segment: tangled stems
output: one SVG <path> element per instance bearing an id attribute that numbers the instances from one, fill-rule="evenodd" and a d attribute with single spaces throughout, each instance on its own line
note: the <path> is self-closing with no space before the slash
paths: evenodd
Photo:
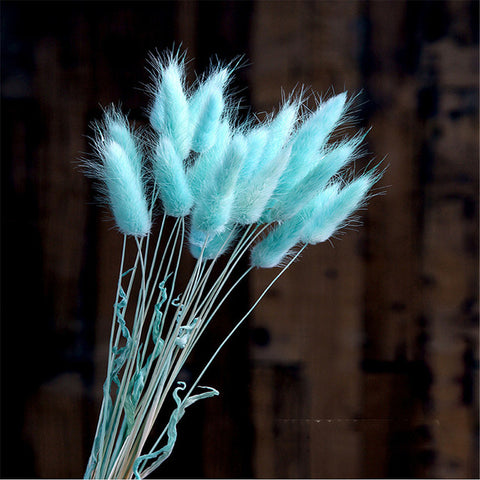
<path id="1" fill-rule="evenodd" d="M 86 478 L 131 478 L 134 474 L 138 478 L 142 478 L 152 472 L 167 456 L 148 464 L 152 454 L 167 434 L 168 424 L 149 452 L 142 457 L 142 451 L 158 416 L 183 366 L 218 310 L 234 289 L 254 267 L 250 266 L 240 275 L 236 270 L 239 263 L 268 225 L 246 227 L 220 272 L 213 277 L 218 257 L 206 261 L 201 254 L 195 264 L 189 280 L 182 294 L 176 294 L 176 284 L 186 232 L 185 220 L 182 216 L 175 222 L 159 260 L 158 258 L 164 232 L 164 217 L 152 253 L 150 244 L 151 236 L 134 240 L 138 251 L 132 267 L 124 272 L 127 237 L 124 237 L 117 290 L 117 300 L 110 338 L 109 359 L 103 401 L 95 443 L 99 449 L 94 449 L 90 463 L 94 467 L 87 469 Z M 192 396 L 206 370 L 225 343 L 253 309 L 271 286 L 272 282 L 254 305 L 240 321 L 222 343 L 184 396 L 183 404 Z M 131 310 L 133 315 L 133 325 L 129 336 L 125 320 Z M 136 283 L 139 289 L 136 303 L 132 302 L 132 292 Z M 277 278 L 287 269 L 295 257 L 281 271 Z M 118 369 L 118 363 L 124 356 L 124 363 Z M 138 465 L 134 467 L 135 461 L 140 458 Z"/>

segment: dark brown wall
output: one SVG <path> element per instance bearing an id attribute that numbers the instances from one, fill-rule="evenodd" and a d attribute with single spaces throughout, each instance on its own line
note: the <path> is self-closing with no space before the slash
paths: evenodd
<path id="1" fill-rule="evenodd" d="M 389 167 L 364 217 L 364 226 L 329 244 L 311 247 L 267 295 L 245 328 L 228 344 L 204 381 L 222 391 L 222 396 L 202 402 L 183 418 L 175 451 L 157 477 L 359 478 L 364 477 L 478 477 L 478 3 L 474 1 L 256 1 L 242 2 L 2 2 L 2 477 L 82 477 L 88 456 L 98 412 L 121 241 L 75 161 L 88 151 L 89 122 L 100 116 L 101 106 L 120 101 L 133 120 L 142 124 L 147 99 L 140 86 L 147 81 L 146 54 L 182 43 L 193 59 L 191 66 L 201 73 L 213 54 L 227 60 L 244 53 L 249 64 L 239 72 L 235 87 L 256 112 L 276 108 L 283 92 L 303 83 L 320 92 L 344 91 L 361 92 L 357 104 L 360 126 L 373 126 L 367 140 L 371 158 L 384 159 Z M 222 313 L 184 375 L 193 373 L 275 272 L 262 270 L 253 273 Z"/>

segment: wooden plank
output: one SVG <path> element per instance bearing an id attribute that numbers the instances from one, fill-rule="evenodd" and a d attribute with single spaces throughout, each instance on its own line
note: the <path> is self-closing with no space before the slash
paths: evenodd
<path id="1" fill-rule="evenodd" d="M 472 375 L 468 370 L 469 366 L 465 360 L 469 350 L 476 345 L 477 329 L 475 325 L 469 322 L 462 310 L 465 300 L 475 295 L 475 269 L 472 256 L 465 253 L 465 240 L 468 224 L 464 219 L 463 212 L 464 206 L 462 201 L 435 201 L 435 206 L 430 209 L 426 224 L 425 237 L 425 273 L 430 280 L 425 296 L 425 308 L 429 313 L 430 330 L 432 338 L 430 352 L 431 366 L 434 378 L 431 393 L 433 399 L 431 417 L 436 422 L 433 432 L 437 453 L 434 466 L 436 477 L 463 478 L 473 474 L 472 467 L 475 463 L 474 442 L 475 435 L 471 425 L 475 409 L 475 403 L 465 398 L 465 388 L 474 388 L 461 381 Z M 451 271 L 460 273 L 452 276 Z"/>
<path id="2" fill-rule="evenodd" d="M 370 135 L 375 150 L 390 149 L 390 164 L 384 182 L 391 185 L 379 208 L 376 203 L 369 210 L 369 224 L 374 235 L 369 240 L 367 343 L 366 358 L 385 372 L 370 372 L 365 382 L 365 418 L 372 418 L 380 405 L 389 405 L 389 428 L 374 433 L 366 431 L 364 474 L 371 477 L 380 474 L 382 468 L 403 476 L 437 476 L 441 477 L 474 476 L 472 405 L 463 405 L 458 399 L 462 397 L 462 387 L 457 378 L 466 378 L 465 360 L 477 330 L 472 325 L 459 327 L 462 304 L 475 297 L 475 256 L 465 245 L 478 242 L 478 231 L 472 226 L 473 218 L 465 219 L 465 212 L 476 211 L 475 191 L 478 180 L 478 165 L 471 160 L 479 155 L 472 93 L 478 83 L 478 74 L 473 66 L 478 46 L 466 43 L 460 46 L 453 38 L 460 30 L 464 34 L 467 16 L 457 17 L 453 14 L 463 2 L 454 2 L 444 6 L 447 22 L 438 26 L 438 37 L 433 41 L 424 43 L 418 53 L 417 71 L 404 71 L 400 56 L 396 56 L 398 45 L 412 40 L 403 39 L 405 22 L 411 22 L 421 32 L 426 26 L 415 19 L 434 14 L 439 4 L 416 5 L 400 2 L 388 5 L 373 1 L 369 6 L 371 56 L 368 83 L 376 107 L 389 114 L 373 111 L 372 124 L 378 125 Z M 401 386 L 399 393 L 411 392 L 411 397 L 402 404 L 391 393 L 388 381 Z M 418 431 L 425 431 L 426 441 L 414 440 Z M 381 437 L 390 449 L 378 449 Z M 397 78 L 388 78 L 395 69 L 400 72 Z M 448 25 L 456 25 L 454 34 Z M 383 404 L 378 397 L 382 391 Z"/>
<path id="3" fill-rule="evenodd" d="M 252 390 L 251 401 L 252 419 L 255 431 L 254 444 L 253 469 L 257 478 L 267 478 L 272 476 L 275 469 L 275 461 L 276 455 L 274 425 L 274 375 L 273 370 L 270 366 L 257 363 L 252 367 Z"/>
<path id="4" fill-rule="evenodd" d="M 408 12 L 408 2 L 370 2 L 365 9 L 368 26 L 364 55 L 366 82 L 371 108 L 369 122 L 373 127 L 368 137 L 370 149 L 380 155 L 387 155 L 388 168 L 380 184 L 386 194 L 368 207 L 368 223 L 365 332 L 363 398 L 360 427 L 363 433 L 362 477 L 386 477 L 390 475 L 416 476 L 415 465 L 411 461 L 411 446 L 408 439 L 413 437 L 414 424 L 426 422 L 424 417 L 417 419 L 415 415 L 418 398 L 414 391 L 408 400 L 408 378 L 411 371 L 409 364 L 417 359 L 416 341 L 419 331 L 417 323 L 421 310 L 421 287 L 419 271 L 420 235 L 416 210 L 420 204 L 418 181 L 420 168 L 418 159 L 421 141 L 417 113 L 417 85 L 414 78 L 399 65 L 398 46 L 405 43 L 405 24 Z"/>
<path id="5" fill-rule="evenodd" d="M 361 247 L 361 234 L 350 232 L 340 241 L 334 241 L 335 248 L 325 245 L 308 248 L 302 256 L 276 284 L 261 302 L 253 317 L 254 335 L 258 344 L 252 347 L 254 384 L 260 391 L 253 390 L 253 404 L 263 408 L 265 398 L 274 403 L 280 401 L 281 389 L 267 393 L 268 386 L 257 387 L 264 381 L 265 371 L 291 368 L 297 364 L 304 386 L 296 388 L 296 395 L 301 396 L 301 406 L 293 407 L 292 419 L 264 417 L 254 413 L 256 437 L 254 460 L 255 476 L 297 476 L 328 478 L 336 476 L 355 477 L 360 473 L 360 435 L 354 422 L 360 407 L 360 332 L 363 296 Z M 352 2 L 256 2 L 253 23 L 252 65 L 251 76 L 254 110 L 270 110 L 278 104 L 280 86 L 288 93 L 297 83 L 304 83 L 322 92 L 355 88 L 358 84 L 358 69 L 355 64 L 355 52 L 350 41 L 356 34 L 353 28 L 359 5 Z M 251 277 L 252 299 L 257 296 L 278 271 L 258 270 Z M 300 450 L 292 450 L 288 439 L 278 435 L 278 425 L 289 424 Z M 288 458 L 283 458 L 276 466 L 268 452 L 283 451 Z"/>
<path id="6" fill-rule="evenodd" d="M 316 318 L 309 317 L 307 339 L 307 375 L 312 384 L 311 417 L 322 421 L 311 423 L 311 469 L 315 476 L 320 476 L 329 478 L 337 476 L 348 478 L 357 476 L 360 468 L 360 435 L 353 420 L 357 417 L 361 404 L 360 389 L 361 317 L 363 296 L 362 271 L 363 265 L 360 254 L 361 233 L 349 232 L 341 241 L 335 243 L 334 250 L 328 245 L 317 246 L 317 252 L 311 251 L 317 257 L 311 262 L 306 260 L 317 280 L 309 298 L 305 304 L 317 309 Z"/>
<path id="7" fill-rule="evenodd" d="M 367 289 L 367 357 L 393 361 L 403 348 L 408 358 L 412 359 L 415 330 L 414 320 L 419 312 L 419 284 L 417 278 L 419 250 L 417 218 L 414 213 L 419 200 L 417 182 L 419 171 L 418 153 L 420 148 L 416 110 L 416 83 L 408 75 L 393 77 L 391 72 L 398 68 L 395 64 L 395 51 L 404 38 L 403 25 L 406 14 L 406 2 L 395 2 L 389 5 L 374 1 L 369 8 L 370 40 L 372 47 L 370 62 L 377 67 L 368 75 L 368 86 L 374 108 L 369 123 L 374 126 L 367 139 L 373 151 L 388 155 L 388 168 L 380 184 L 380 188 L 386 188 L 386 195 L 368 208 L 368 219 L 369 223 Z"/>
<path id="8" fill-rule="evenodd" d="M 84 460 L 88 454 L 84 449 L 83 438 L 85 427 L 82 413 L 84 409 L 84 388 L 79 374 L 64 374 L 43 385 L 37 393 L 30 400 L 26 408 L 25 433 L 30 442 L 35 453 L 35 470 L 39 478 L 82 478 L 85 468 Z"/>
<path id="9" fill-rule="evenodd" d="M 79 167 L 80 158 L 87 152 L 85 130 L 90 91 L 84 87 L 91 80 L 85 61 L 88 50 L 84 42 L 72 40 L 67 46 L 62 44 L 57 37 L 44 35 L 31 47 L 36 68 L 33 84 L 33 94 L 38 100 L 44 130 L 36 156 L 38 190 L 39 226 L 42 237 L 43 293 L 49 311 L 43 313 L 44 318 L 51 319 L 55 344 L 53 371 L 44 371 L 41 378 L 48 378 L 69 366 L 82 373 L 60 375 L 49 383 L 43 385 L 30 401 L 27 429 L 30 435 L 38 475 L 45 477 L 78 477 L 83 475 L 88 454 L 84 447 L 89 428 L 84 424 L 85 406 L 83 399 L 86 389 L 79 375 L 88 375 L 89 367 L 87 329 L 82 317 L 89 309 L 88 301 L 81 305 L 81 282 L 85 272 L 87 215 L 89 210 L 87 182 Z M 71 32 L 72 38 L 78 39 L 85 35 L 87 26 L 80 15 Z M 91 292 L 85 292 L 85 298 L 91 296 Z"/>
<path id="10" fill-rule="evenodd" d="M 42 66 L 36 78 L 35 87 L 39 93 L 42 115 L 48 119 L 48 135 L 39 150 L 38 167 L 40 228 L 42 233 L 44 260 L 46 267 L 44 283 L 45 295 L 52 299 L 53 317 L 59 331 L 77 331 L 75 313 L 78 284 L 82 263 L 84 246 L 83 242 L 87 211 L 87 186 L 85 178 L 78 169 L 78 162 L 81 152 L 86 152 L 86 140 L 84 136 L 84 122 L 86 111 L 86 95 L 81 86 L 86 79 L 85 72 L 80 69 L 66 73 L 61 69 L 59 60 L 60 50 L 58 43 L 51 39 L 46 39 L 38 43 L 35 53 L 36 62 Z M 57 93 L 65 92 L 62 96 Z"/>
<path id="11" fill-rule="evenodd" d="M 474 419 L 478 414 L 478 396 L 475 392 L 475 375 L 473 366 L 478 356 L 478 298 L 478 249 L 473 246 L 478 244 L 478 101 L 474 100 L 478 87 L 478 39 L 474 38 L 466 13 L 472 4 L 468 2 L 448 2 L 446 6 L 454 27 L 433 43 L 424 46 L 422 71 L 434 71 L 429 80 L 437 90 L 435 107 L 436 115 L 427 119 L 425 140 L 432 160 L 427 176 L 422 268 L 425 280 L 424 309 L 430 340 L 428 357 L 432 371 L 431 408 L 429 414 L 435 450 L 432 472 L 434 476 L 453 478 L 478 477 L 478 443 Z M 457 37 L 461 37 L 465 40 L 458 44 Z"/>

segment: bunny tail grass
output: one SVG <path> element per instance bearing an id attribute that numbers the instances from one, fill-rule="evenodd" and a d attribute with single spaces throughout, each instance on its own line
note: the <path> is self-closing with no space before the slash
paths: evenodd
<path id="1" fill-rule="evenodd" d="M 155 131 L 160 135 L 168 135 L 182 160 L 186 158 L 190 152 L 191 142 L 191 133 L 189 127 L 189 107 L 184 87 L 185 69 L 184 59 L 178 55 L 176 57 L 172 54 L 164 61 L 160 60 L 154 61 L 154 67 L 157 75 L 152 104 L 150 108 L 150 122 Z"/>
<path id="2" fill-rule="evenodd" d="M 238 176 L 247 152 L 247 146 L 243 135 L 237 134 L 233 138 L 226 152 L 222 163 L 215 173 L 213 181 L 205 191 L 201 192 L 192 214 L 192 224 L 194 228 L 209 233 L 218 233 L 222 231 L 227 223 L 230 219 L 235 195 L 235 188 Z"/>
<path id="3" fill-rule="evenodd" d="M 311 220 L 306 224 L 301 236 L 301 241 L 310 244 L 314 244 L 326 241 L 348 222 L 348 218 L 365 203 L 369 191 L 378 178 L 375 174 L 367 174 L 357 178 L 345 186 L 341 190 L 339 184 L 335 184 L 329 187 L 317 197 L 314 202 L 314 209 Z"/>
<path id="4" fill-rule="evenodd" d="M 138 177 L 142 175 L 142 154 L 138 145 L 135 139 L 134 134 L 129 125 L 127 118 L 119 112 L 113 107 L 113 106 L 105 111 L 104 122 L 106 135 L 110 137 L 114 141 L 124 150 L 135 173 Z"/>
<path id="5" fill-rule="evenodd" d="M 265 221 L 279 221 L 293 216 L 299 211 L 325 187 L 331 178 L 351 161 L 358 156 L 356 153 L 364 135 L 362 134 L 341 144 L 330 147 L 328 151 L 318 159 L 316 166 L 297 183 L 292 182 L 289 189 L 282 196 L 278 198 L 274 206 L 266 212 Z"/>
<path id="6" fill-rule="evenodd" d="M 239 190 L 249 183 L 256 171 L 259 164 L 262 160 L 262 156 L 267 144 L 268 138 L 268 127 L 262 125 L 253 129 L 245 134 L 245 139 L 247 143 L 247 153 L 245 161 L 239 174 L 238 183 Z"/>
<path id="7" fill-rule="evenodd" d="M 280 152 L 277 157 L 272 159 L 269 163 L 264 163 L 257 168 L 255 174 L 250 177 L 249 181 L 243 181 L 241 187 L 237 188 L 232 218 L 241 225 L 253 224 L 260 220 L 267 204 L 270 199 L 279 179 L 283 172 L 289 160 L 290 153 L 290 149 L 288 148 Z"/>
<path id="8" fill-rule="evenodd" d="M 270 268 L 281 265 L 282 261 L 287 257 L 294 247 L 300 241 L 300 237 L 304 224 L 304 219 L 298 215 L 276 226 L 268 233 L 266 237 L 256 244 L 251 251 L 251 263 L 253 267 Z"/>
<path id="9" fill-rule="evenodd" d="M 96 135 L 93 141 L 94 150 L 98 161 L 91 161 L 85 164 L 89 175 L 101 181 L 100 190 L 112 210 L 114 218 L 118 228 L 123 234 L 141 237 L 147 235 L 151 229 L 151 218 L 149 213 L 145 191 L 142 167 L 142 153 L 137 144 L 137 140 L 125 117 L 112 107 L 106 110 L 103 122 L 94 125 Z"/>
<path id="10" fill-rule="evenodd" d="M 318 108 L 309 116 L 296 131 L 292 140 L 292 148 L 291 159 L 279 183 L 277 193 L 281 195 L 293 185 L 297 183 L 315 167 L 319 155 L 333 131 L 342 121 L 342 117 L 345 113 L 347 96 L 345 92 L 320 104 Z"/>
<path id="11" fill-rule="evenodd" d="M 261 162 L 268 163 L 278 156 L 290 137 L 296 124 L 299 107 L 298 101 L 284 104 L 278 113 L 268 126 L 268 147 L 264 150 Z"/>
<path id="12" fill-rule="evenodd" d="M 102 157 L 104 165 L 104 178 L 108 193 L 108 198 L 117 224 L 120 231 L 125 235 L 144 236 L 150 232 L 151 226 L 151 221 L 145 196 L 143 190 L 141 179 L 136 175 L 127 154 L 118 143 L 110 140 L 105 146 L 102 153 Z"/>
<path id="13" fill-rule="evenodd" d="M 168 215 L 176 217 L 184 216 L 189 214 L 194 202 L 192 193 L 189 186 L 183 164 L 183 160 L 179 156 L 169 137 L 162 136 L 158 139 L 152 161 L 152 169 L 154 178 L 163 204 L 164 212 Z"/>
<path id="14" fill-rule="evenodd" d="M 232 225 L 228 225 L 221 233 L 210 235 L 210 236 L 204 232 L 199 230 L 191 229 L 189 239 L 190 251 L 193 257 L 198 259 L 201 255 L 206 260 L 213 259 L 225 253 L 237 238 L 239 233 L 239 229 Z"/>
<path id="15" fill-rule="evenodd" d="M 227 69 L 217 69 L 199 86 L 192 96 L 189 102 L 189 107 L 191 127 L 193 130 L 192 149 L 198 153 L 202 153 L 212 148 L 216 141 L 218 129 L 225 106 L 224 91 L 229 79 L 231 72 Z"/>
<path id="16" fill-rule="evenodd" d="M 239 224 L 245 225 L 256 223 L 260 218 L 290 158 L 291 149 L 285 147 L 295 126 L 299 107 L 298 102 L 292 102 L 283 105 L 276 117 L 264 127 L 256 128 L 246 135 L 248 153 L 244 165 L 239 175 L 237 193 L 234 206 L 233 217 Z"/>
<path id="17" fill-rule="evenodd" d="M 110 206 L 118 228 L 124 236 L 109 344 L 107 371 L 97 429 L 84 478 L 145 478 L 172 454 L 177 437 L 177 429 L 187 407 L 198 401 L 219 394 L 214 388 L 199 386 L 199 382 L 220 350 L 274 283 L 299 256 L 307 245 L 326 241 L 343 228 L 356 224 L 355 211 L 365 205 L 371 188 L 382 174 L 368 166 L 355 180 L 350 163 L 358 159 L 365 132 L 344 136 L 335 129 L 348 120 L 349 101 L 346 92 L 319 103 L 314 111 L 308 110 L 303 90 L 284 97 L 277 112 L 240 120 L 240 105 L 234 102 L 227 91 L 240 60 L 229 64 L 213 63 L 206 74 L 186 86 L 186 56 L 173 50 L 151 60 L 153 83 L 150 87 L 149 122 L 138 136 L 126 117 L 113 107 L 106 109 L 103 121 L 97 124 L 94 145 L 99 161 L 87 163 L 89 173 L 102 182 L 102 192 Z M 221 307 L 235 289 L 255 267 L 277 267 L 284 267 L 267 286 L 244 316 L 233 327 L 188 387 L 179 380 L 186 362 Z M 158 228 L 151 228 L 157 200 L 162 203 L 163 211 Z M 136 248 L 136 258 L 131 259 L 131 247 Z M 184 259 L 189 250 L 195 261 Z M 184 275 L 188 266 L 192 266 L 190 277 Z M 251 264 L 247 266 L 242 260 L 249 256 Z"/>
<path id="18" fill-rule="evenodd" d="M 228 122 L 224 121 L 219 124 L 214 145 L 208 150 L 200 154 L 192 165 L 187 168 L 187 179 L 196 201 L 200 198 L 205 189 L 213 182 L 214 174 L 220 167 L 231 139 L 232 134 Z"/>

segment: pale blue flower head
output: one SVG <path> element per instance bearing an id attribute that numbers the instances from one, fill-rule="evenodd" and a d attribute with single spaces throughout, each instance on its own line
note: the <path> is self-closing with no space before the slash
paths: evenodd
<path id="1" fill-rule="evenodd" d="M 230 249 L 233 243 L 238 237 L 239 229 L 231 224 L 226 226 L 222 232 L 215 234 L 207 234 L 206 232 L 192 228 L 190 231 L 189 238 L 190 251 L 193 256 L 198 259 L 201 255 L 204 260 L 213 259 L 223 254 Z"/>
<path id="2" fill-rule="evenodd" d="M 151 218 L 146 199 L 142 167 L 142 152 L 138 145 L 138 141 L 130 127 L 126 118 L 113 108 L 105 111 L 104 122 L 96 125 L 96 134 L 94 145 L 99 162 L 89 162 L 87 165 L 92 175 L 101 181 L 103 185 L 102 190 L 110 206 L 119 230 L 126 235 L 139 236 L 146 236 L 151 230 Z"/>
<path id="3" fill-rule="evenodd" d="M 317 165 L 318 159 L 326 146 L 328 140 L 336 127 L 342 122 L 346 110 L 347 100 L 346 91 L 324 102 L 320 103 L 316 110 L 306 117 L 294 134 L 291 143 L 291 158 L 281 178 L 276 192 L 278 196 L 282 196 L 285 192 L 289 190 L 314 169 Z"/>
<path id="4" fill-rule="evenodd" d="M 301 235 L 301 240 L 306 243 L 313 244 L 323 242 L 334 236 L 338 230 L 348 225 L 350 216 L 366 202 L 368 193 L 378 177 L 373 173 L 360 176 L 340 189 L 340 184 L 336 183 L 325 189 L 312 203 L 312 214 L 310 220 L 306 223 Z"/>
<path id="5" fill-rule="evenodd" d="M 269 233 L 259 242 L 254 246 L 251 252 L 251 262 L 253 266 L 264 268 L 269 268 L 281 265 L 284 260 L 293 250 L 296 245 L 300 240 L 300 236 L 304 225 L 304 219 L 300 214 L 289 219 L 282 223 L 275 225 Z"/>
<path id="6" fill-rule="evenodd" d="M 371 187 L 380 176 L 368 172 L 345 185 L 346 168 L 358 159 L 365 133 L 361 132 L 348 139 L 335 134 L 337 128 L 346 122 L 351 101 L 345 92 L 318 103 L 313 112 L 307 109 L 303 92 L 284 101 L 275 115 L 266 114 L 263 121 L 251 119 L 240 122 L 238 118 L 239 109 L 226 92 L 236 66 L 216 64 L 191 87 L 186 85 L 185 56 L 176 51 L 152 60 L 155 80 L 150 92 L 152 99 L 149 111 L 152 133 L 144 138 L 151 163 L 150 173 L 153 193 L 160 198 L 165 214 L 177 217 L 189 216 L 190 248 L 193 255 L 212 259 L 227 249 L 239 231 L 245 227 L 271 226 L 268 234 L 252 249 L 252 263 L 258 266 L 278 265 L 297 244 L 325 241 L 349 221 L 354 211 L 363 204 Z M 122 115 L 112 110 L 106 117 L 96 144 L 103 166 L 96 171 L 105 183 L 107 195 L 120 230 L 138 236 L 150 232 L 150 216 L 144 192 L 142 153 L 135 136 Z"/>
<path id="7" fill-rule="evenodd" d="M 294 215 L 299 211 L 324 188 L 333 177 L 359 156 L 359 148 L 364 137 L 363 132 L 352 139 L 334 144 L 324 148 L 324 150 L 316 155 L 316 164 L 301 178 L 288 184 L 284 179 L 282 194 L 275 192 L 270 201 L 269 208 L 265 213 L 263 221 L 267 222 L 276 221 L 281 221 Z"/>
<path id="8" fill-rule="evenodd" d="M 155 150 L 152 159 L 152 171 L 156 186 L 159 191 L 159 195 L 162 201 L 165 214 L 176 217 L 181 217 L 189 214 L 194 202 L 193 195 L 189 186 L 183 162 L 172 142 L 170 137 L 166 136 L 160 136 L 156 142 Z"/>
<path id="9" fill-rule="evenodd" d="M 215 169 L 209 183 L 205 184 L 205 188 L 200 192 L 192 213 L 192 225 L 197 229 L 211 234 L 216 233 L 220 233 L 231 219 L 235 196 L 238 176 L 246 157 L 247 149 L 247 145 L 244 137 L 241 133 L 237 133 L 232 139 L 226 150 L 221 163 Z"/>
<path id="10" fill-rule="evenodd" d="M 281 265 L 297 244 L 314 244 L 327 241 L 331 238 L 342 228 L 348 225 L 352 214 L 364 205 L 368 197 L 368 193 L 375 182 L 382 176 L 378 172 L 372 171 L 360 176 L 343 187 L 340 182 L 333 182 L 306 204 L 300 211 L 290 218 L 278 224 L 252 249 L 251 260 L 253 266 L 268 268 Z"/>
<path id="11" fill-rule="evenodd" d="M 225 92 L 231 73 L 230 69 L 217 67 L 203 82 L 201 82 L 189 100 L 190 127 L 192 131 L 192 149 L 198 153 L 202 153 L 213 147 L 217 139 L 218 132 L 225 106 Z"/>
<path id="12" fill-rule="evenodd" d="M 185 85 L 185 58 L 178 53 L 176 55 L 172 53 L 164 58 L 154 58 L 151 63 L 153 64 L 155 79 L 155 83 L 151 91 L 153 97 L 150 109 L 150 122 L 154 130 L 160 135 L 169 137 L 180 158 L 184 160 L 188 157 L 191 147 L 192 134 L 189 124 L 190 114 Z"/>

